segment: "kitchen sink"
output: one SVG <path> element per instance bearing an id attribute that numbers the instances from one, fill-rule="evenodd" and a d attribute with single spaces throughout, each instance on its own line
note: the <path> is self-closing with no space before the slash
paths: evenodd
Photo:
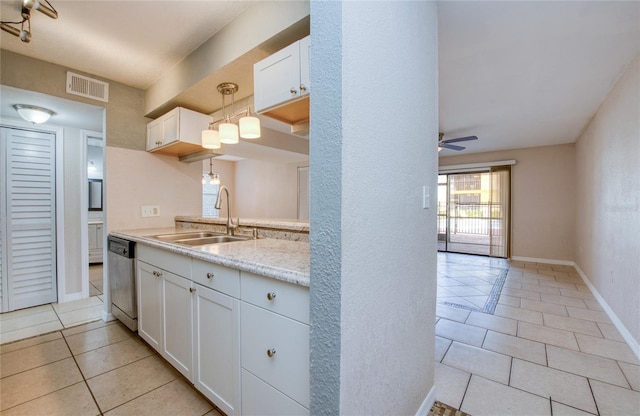
<path id="1" fill-rule="evenodd" d="M 158 235 L 151 237 L 163 241 L 172 242 L 180 240 L 189 239 L 195 239 L 207 237 L 219 236 L 223 236 L 222 234 L 211 232 L 190 232 L 186 233 L 179 233 Z"/>
<path id="2" fill-rule="evenodd" d="M 245 241 L 251 238 L 249 237 L 231 236 L 225 235 L 223 236 L 215 236 L 199 238 L 192 239 L 188 239 L 176 241 L 176 243 L 194 246 L 212 244 L 223 243 L 228 242 Z"/>
<path id="3" fill-rule="evenodd" d="M 211 232 L 191 232 L 187 233 L 181 233 L 157 235 L 150 237 L 158 240 L 178 244 L 192 246 L 198 246 L 202 245 L 224 243 L 228 242 L 245 241 L 251 239 L 251 237 L 239 236 L 231 236 L 223 234 Z"/>

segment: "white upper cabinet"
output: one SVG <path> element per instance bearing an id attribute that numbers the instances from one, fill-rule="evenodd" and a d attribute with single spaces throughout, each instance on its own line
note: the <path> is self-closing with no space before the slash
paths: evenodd
<path id="1" fill-rule="evenodd" d="M 209 123 L 213 121 L 210 116 L 180 107 L 176 108 L 151 122 L 147 126 L 147 137 L 146 150 L 150 152 L 155 152 L 168 155 L 180 156 L 202 150 L 201 143 L 201 132 L 209 127 Z"/>
<path id="2" fill-rule="evenodd" d="M 297 124 L 308 121 L 309 115 L 309 107 L 308 96 L 310 92 L 309 73 L 309 58 L 310 36 L 294 43 L 266 58 L 254 64 L 254 103 L 256 112 L 264 114 L 268 116 L 290 124 Z"/>

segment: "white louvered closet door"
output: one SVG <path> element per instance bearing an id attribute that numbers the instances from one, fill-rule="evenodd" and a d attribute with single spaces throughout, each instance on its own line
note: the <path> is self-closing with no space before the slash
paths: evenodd
<path id="1" fill-rule="evenodd" d="M 55 135 L 48 133 L 28 131 L 10 128 L 1 128 L 0 163 L 2 175 L 0 186 L 0 245 L 0 260 L 2 311 L 14 310 L 57 301 L 56 274 L 55 184 Z"/>

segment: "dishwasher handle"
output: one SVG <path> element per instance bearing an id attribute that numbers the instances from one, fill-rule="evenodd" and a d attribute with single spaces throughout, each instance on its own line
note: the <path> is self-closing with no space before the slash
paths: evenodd
<path id="1" fill-rule="evenodd" d="M 116 254 L 122 257 L 129 258 L 135 258 L 135 242 L 116 237 L 110 235 L 108 238 L 108 251 Z"/>

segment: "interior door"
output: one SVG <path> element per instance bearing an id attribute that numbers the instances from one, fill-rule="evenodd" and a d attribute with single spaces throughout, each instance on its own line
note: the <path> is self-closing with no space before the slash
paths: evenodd
<path id="1" fill-rule="evenodd" d="M 38 132 L 3 127 L 1 131 L 0 162 L 2 177 L 0 205 L 2 205 L 0 229 L 1 237 L 2 311 L 14 310 L 57 301 L 57 291 L 55 205 L 55 134 Z"/>

